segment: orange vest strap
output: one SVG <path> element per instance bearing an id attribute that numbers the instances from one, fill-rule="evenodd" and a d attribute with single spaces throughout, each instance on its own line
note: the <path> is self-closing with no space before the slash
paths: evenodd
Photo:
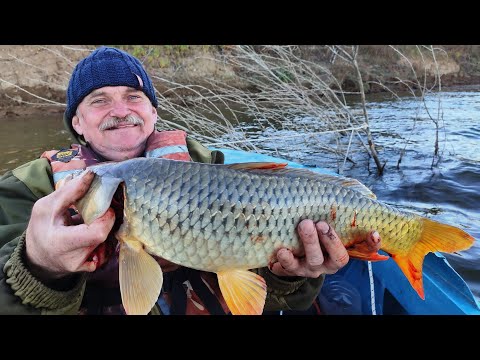
<path id="1" fill-rule="evenodd" d="M 186 138 L 187 134 L 183 131 L 179 130 L 168 131 L 156 132 L 155 136 L 148 139 L 145 156 L 148 157 L 160 157 L 168 159 L 184 161 L 191 161 L 186 142 Z"/>

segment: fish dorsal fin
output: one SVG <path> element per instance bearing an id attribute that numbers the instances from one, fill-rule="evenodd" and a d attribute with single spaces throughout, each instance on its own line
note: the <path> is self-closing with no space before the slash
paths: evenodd
<path id="1" fill-rule="evenodd" d="M 367 187 L 359 181 L 355 179 L 337 175 L 324 174 L 307 169 L 301 168 L 285 168 L 286 163 L 235 163 L 237 164 L 226 165 L 237 170 L 249 170 L 254 173 L 265 175 L 269 173 L 269 170 L 275 170 L 270 174 L 273 176 L 281 176 L 303 178 L 314 180 L 318 182 L 326 182 L 335 185 L 346 187 L 372 199 L 376 199 L 376 195 Z"/>
<path id="2" fill-rule="evenodd" d="M 261 315 L 263 311 L 265 303 L 267 286 L 264 279 L 259 275 L 247 270 L 230 270 L 226 271 L 218 272 L 217 275 L 220 289 L 227 305 L 233 315 Z"/>
<path id="3" fill-rule="evenodd" d="M 274 170 L 286 168 L 285 167 L 289 164 L 285 163 L 263 162 L 248 162 L 246 163 L 235 163 L 227 165 L 230 168 L 237 170 Z"/>
<path id="4" fill-rule="evenodd" d="M 95 175 L 94 180 L 93 180 L 89 189 L 83 198 L 78 201 L 75 205 L 81 214 L 84 221 L 87 225 L 91 223 L 105 213 L 110 206 L 113 197 L 119 185 L 123 180 L 118 178 L 107 176 L 101 176 Z"/>
<path id="5" fill-rule="evenodd" d="M 375 194 L 366 186 L 356 179 L 340 176 L 324 174 L 319 175 L 324 179 L 322 180 L 331 184 L 335 184 L 340 186 L 345 187 L 358 192 L 364 195 L 373 199 L 377 198 Z"/>
<path id="6" fill-rule="evenodd" d="M 286 169 L 281 172 L 288 171 L 291 173 L 286 176 L 296 176 L 305 178 L 310 178 L 320 182 L 325 182 L 330 184 L 348 188 L 372 199 L 376 199 L 376 195 L 367 187 L 359 181 L 355 179 L 342 176 L 338 175 L 334 175 L 318 173 L 307 169 L 298 169 Z"/>
<path id="7" fill-rule="evenodd" d="M 154 258 L 144 250 L 143 245 L 138 241 L 127 241 L 124 240 L 120 241 L 119 264 L 119 274 L 121 298 L 127 315 L 145 315 L 150 312 L 157 300 L 160 294 L 163 282 L 163 274 L 160 266 Z"/>

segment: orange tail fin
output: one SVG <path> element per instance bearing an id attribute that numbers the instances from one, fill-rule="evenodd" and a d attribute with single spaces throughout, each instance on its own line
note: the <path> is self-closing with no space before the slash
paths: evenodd
<path id="1" fill-rule="evenodd" d="M 392 254 L 392 258 L 394 259 L 413 287 L 421 298 L 425 300 L 422 277 L 422 267 L 424 258 L 427 253 L 437 251 L 450 253 L 456 251 L 465 250 L 472 246 L 475 240 L 472 236 L 460 229 L 452 226 L 440 223 L 427 219 L 422 219 L 424 227 L 420 239 L 406 256 L 401 256 Z"/>

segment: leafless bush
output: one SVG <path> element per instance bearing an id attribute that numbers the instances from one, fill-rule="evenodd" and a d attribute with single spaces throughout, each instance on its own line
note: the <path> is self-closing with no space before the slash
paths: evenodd
<path id="1" fill-rule="evenodd" d="M 335 153 L 338 164 L 338 169 L 341 173 L 346 161 L 353 161 L 351 153 L 368 150 L 363 139 L 365 133 L 368 129 L 368 119 L 365 114 L 355 113 L 348 104 L 341 85 L 330 71 L 328 65 L 300 58 L 298 46 L 234 46 L 230 54 L 222 59 L 225 65 L 233 68 L 243 84 L 248 84 L 249 91 L 215 79 L 206 79 L 207 86 L 192 86 L 181 84 L 171 84 L 170 92 L 175 93 L 191 94 L 187 102 L 183 96 L 179 104 L 167 101 L 163 102 L 164 109 L 174 119 L 181 119 L 184 128 L 194 132 L 210 145 L 246 149 L 275 154 L 287 155 L 296 147 L 307 147 L 312 151 Z M 163 122 L 168 126 L 172 126 L 170 120 Z"/>
<path id="2" fill-rule="evenodd" d="M 319 46 L 224 46 L 221 55 L 211 52 L 198 52 L 219 67 L 230 68 L 235 75 L 234 82 L 222 77 L 205 77 L 200 81 L 179 80 L 158 71 L 150 71 L 155 84 L 161 84 L 161 91 L 156 91 L 160 102 L 158 129 L 182 128 L 207 145 L 257 151 L 291 158 L 295 151 L 307 148 L 310 153 L 329 154 L 337 161 L 338 172 L 342 173 L 347 161 L 353 163 L 366 156 L 374 159 L 378 174 L 382 173 L 385 163 L 377 152 L 369 118 L 365 86 L 377 86 L 397 97 L 399 85 L 406 89 L 426 107 L 425 95 L 441 90 L 441 79 L 436 55 L 440 50 L 431 46 L 401 47 L 389 45 L 381 46 L 368 46 L 327 45 Z M 363 68 L 359 65 L 361 51 L 372 58 L 381 57 L 382 61 L 398 62 L 412 72 L 408 79 L 398 76 L 387 80 L 373 79 L 371 75 L 365 76 Z M 59 61 L 64 63 L 64 70 L 56 80 L 59 86 L 65 88 L 71 70 L 78 59 L 71 54 L 83 57 L 90 48 L 64 46 L 55 48 L 42 47 L 37 48 L 55 54 Z M 65 105 L 46 96 L 33 93 L 25 87 L 0 77 L 1 82 L 18 88 L 42 104 Z M 442 113 L 440 97 L 436 114 L 428 110 L 428 115 L 438 130 L 434 156 L 438 156 L 438 134 Z M 339 74 L 337 69 L 347 69 L 351 73 L 350 80 L 356 85 L 354 90 L 344 88 L 345 74 Z M 40 78 L 44 70 L 41 66 L 30 64 Z M 353 106 L 349 98 L 353 95 L 360 99 L 360 106 Z M 398 166 L 409 143 L 407 139 L 398 161 Z M 434 83 L 427 83 L 427 78 L 433 73 Z M 412 50 L 417 52 L 415 62 L 411 60 Z M 28 66 L 30 62 L 20 59 L 15 59 Z M 331 72 L 336 67 L 337 73 Z"/>
<path id="3" fill-rule="evenodd" d="M 440 47 L 428 46 L 414 46 L 415 52 L 408 56 L 402 51 L 400 47 L 389 45 L 388 48 L 399 55 L 403 62 L 411 72 L 411 76 L 408 77 L 409 80 L 403 79 L 397 77 L 388 82 L 372 81 L 370 83 L 379 85 L 396 97 L 399 98 L 395 90 L 401 84 L 408 91 L 409 95 L 416 99 L 420 110 L 420 107 L 424 109 L 428 117 L 433 123 L 435 127 L 435 138 L 433 155 L 432 160 L 432 167 L 436 165 L 440 159 L 439 148 L 439 133 L 442 128 L 443 118 L 443 112 L 441 94 L 442 88 L 440 67 L 437 60 L 438 54 L 446 55 L 446 51 Z M 436 95 L 436 109 L 429 108 L 425 100 L 428 95 Z M 397 164 L 398 169 L 409 144 L 410 138 L 407 136 L 404 147 L 400 153 Z M 417 116 L 412 119 L 414 129 L 418 117 Z M 411 59 L 418 59 L 415 63 Z"/>
<path id="4" fill-rule="evenodd" d="M 439 66 L 436 60 L 436 54 L 440 49 L 429 46 L 399 47 L 386 45 L 381 51 L 377 49 L 374 53 L 382 53 L 381 57 L 403 62 L 412 72 L 407 80 L 397 77 L 388 82 L 365 80 L 358 62 L 359 46 L 329 46 L 320 47 L 324 61 L 312 61 L 300 56 L 302 52 L 299 46 L 233 46 L 231 52 L 221 60 L 225 66 L 231 66 L 243 84 L 248 84 L 249 91 L 215 79 L 205 79 L 207 86 L 193 86 L 178 84 L 171 88 L 172 93 L 180 92 L 191 94 L 188 101 L 182 100 L 180 105 L 165 102 L 169 107 L 165 109 L 173 118 L 184 120 L 185 127 L 199 136 L 210 145 L 248 149 L 287 156 L 300 147 L 306 147 L 312 152 L 335 154 L 339 172 L 341 174 L 347 161 L 355 162 L 356 154 L 367 153 L 375 162 L 378 174 L 382 174 L 385 163 L 381 161 L 376 149 L 368 113 L 364 84 L 376 84 L 399 99 L 399 84 L 408 89 L 411 93 L 426 110 L 437 129 L 437 140 L 435 144 L 435 157 L 438 152 L 438 128 L 442 114 L 440 96 L 436 115 L 429 110 L 425 102 L 425 96 L 434 92 L 439 94 L 441 87 Z M 343 62 L 343 66 L 351 67 L 358 92 L 345 91 L 337 76 L 330 71 L 332 62 Z M 352 107 L 346 99 L 351 95 L 359 95 L 361 107 Z M 409 143 L 408 138 L 399 157 L 398 166 Z M 416 49 L 418 52 L 415 65 L 409 58 Z M 433 83 L 427 81 L 430 75 L 434 79 Z"/>

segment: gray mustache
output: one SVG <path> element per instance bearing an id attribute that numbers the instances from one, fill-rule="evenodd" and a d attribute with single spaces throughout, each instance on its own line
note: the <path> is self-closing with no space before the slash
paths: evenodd
<path id="1" fill-rule="evenodd" d="M 134 115 L 127 115 L 126 117 L 122 118 L 116 117 L 112 117 L 106 120 L 99 126 L 99 130 L 102 131 L 108 130 L 108 129 L 116 127 L 121 123 L 135 125 L 143 125 L 144 123 L 143 119 Z"/>

